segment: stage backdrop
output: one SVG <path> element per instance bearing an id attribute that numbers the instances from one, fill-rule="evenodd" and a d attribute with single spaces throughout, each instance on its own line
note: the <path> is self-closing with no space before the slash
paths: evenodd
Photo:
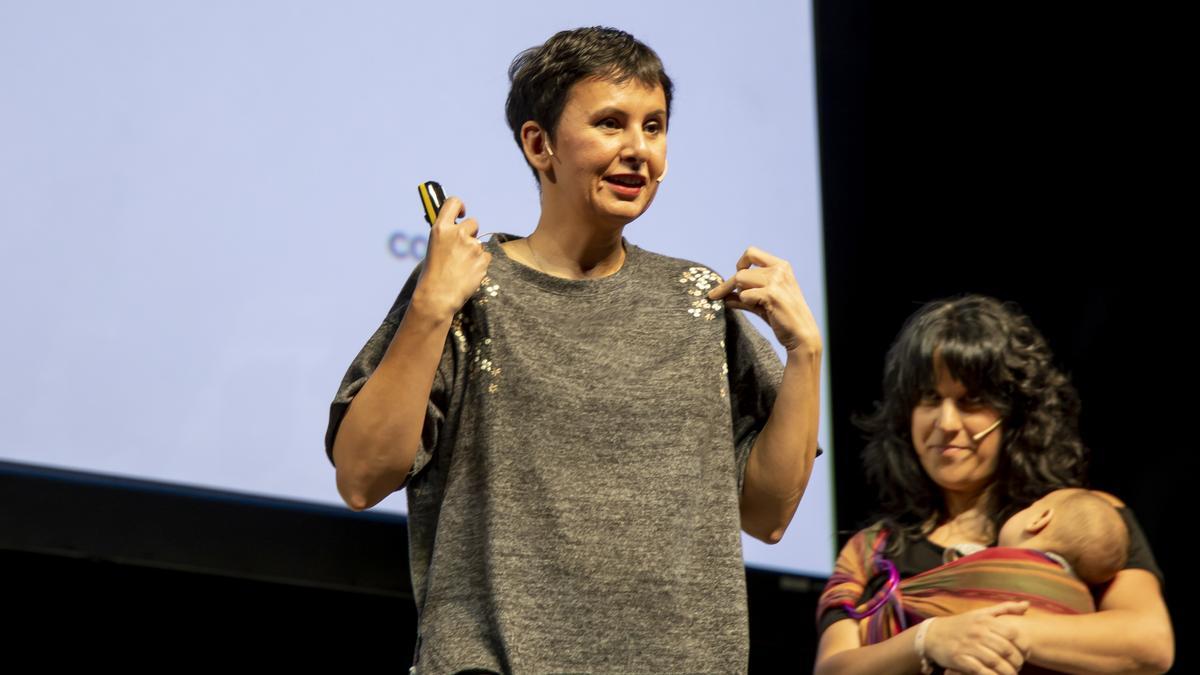
<path id="1" fill-rule="evenodd" d="M 791 261 L 818 321 L 825 318 L 810 9 L 805 2 L 593 4 L 542 1 L 509 3 L 135 2 L 0 4 L 0 279 L 5 329 L 0 352 L 0 459 L 324 503 L 340 503 L 322 445 L 329 401 L 351 359 L 378 325 L 424 249 L 425 230 L 414 186 L 434 178 L 463 199 L 484 230 L 527 234 L 537 220 L 537 191 L 502 116 L 512 56 L 563 28 L 601 24 L 625 28 L 658 50 L 678 88 L 669 131 L 671 171 L 652 210 L 625 230 L 628 239 L 648 249 L 697 260 L 728 276 L 745 247 L 756 245 Z M 830 460 L 819 460 L 809 489 L 785 541 L 773 548 L 746 540 L 749 565 L 826 575 L 833 564 Z M 398 493 L 376 508 L 403 513 L 405 501 Z M 825 419 L 821 444 L 832 448 Z"/>

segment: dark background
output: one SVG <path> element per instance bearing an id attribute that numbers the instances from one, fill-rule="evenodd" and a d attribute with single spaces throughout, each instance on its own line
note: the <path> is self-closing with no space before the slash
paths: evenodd
<path id="1" fill-rule="evenodd" d="M 1185 640 L 1194 621 L 1185 613 L 1197 597 L 1187 586 L 1183 497 L 1198 468 L 1190 432 L 1197 378 L 1190 336 L 1191 251 L 1173 200 L 1181 181 L 1173 175 L 1181 126 L 1174 121 L 1172 100 L 1181 87 L 1170 17 L 1118 8 L 972 3 L 949 7 L 858 1 L 817 3 L 823 184 L 837 507 L 839 529 L 854 530 L 869 517 L 874 499 L 861 477 L 861 440 L 849 418 L 879 400 L 883 355 L 904 319 L 926 301 L 971 291 L 1018 303 L 1048 339 L 1060 367 L 1071 375 L 1083 401 L 1081 432 L 1092 453 L 1091 484 L 1125 499 L 1139 518 L 1168 580 L 1166 595 L 1177 634 L 1176 672 L 1192 672 L 1198 665 Z"/>
<path id="2" fill-rule="evenodd" d="M 969 291 L 1018 302 L 1049 340 L 1060 366 L 1072 375 L 1084 401 L 1083 436 L 1093 453 L 1092 483 L 1125 499 L 1137 514 L 1170 583 L 1166 591 L 1178 637 L 1191 632 L 1182 499 L 1197 467 L 1192 440 L 1196 375 L 1190 348 L 1192 304 L 1183 297 L 1194 266 L 1182 229 L 1196 221 L 1168 204 L 1183 184 L 1170 167 L 1183 155 L 1170 99 L 1190 78 L 1175 78 L 1171 19 L 1114 10 L 1004 6 L 936 7 L 860 0 L 815 1 L 830 362 L 835 448 L 822 461 L 835 461 L 838 527 L 848 534 L 870 518 L 873 497 L 860 477 L 860 438 L 848 419 L 877 400 L 884 352 L 905 317 L 927 300 Z M 407 668 L 415 630 L 403 522 L 399 518 L 0 463 L 0 565 L 11 648 L 51 644 L 56 656 L 83 656 L 95 662 L 160 663 L 164 646 L 172 661 L 252 657 L 278 663 L 334 658 L 351 667 Z M 821 580 L 750 571 L 749 576 L 753 672 L 808 672 L 816 646 L 812 618 Z M 1175 671 L 1190 672 L 1196 663 L 1187 645 L 1179 645 Z M 788 205 L 778 205 L 777 218 L 786 227 Z"/>

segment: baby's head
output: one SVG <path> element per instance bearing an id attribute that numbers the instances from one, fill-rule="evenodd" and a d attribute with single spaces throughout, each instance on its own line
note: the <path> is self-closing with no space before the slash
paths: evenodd
<path id="1" fill-rule="evenodd" d="M 1084 489 L 1070 488 L 1051 492 L 1008 519 L 1003 525 L 998 538 L 998 545 L 1037 549 L 1056 553 L 1064 557 L 1083 581 L 1093 585 L 1109 581 L 1125 565 L 1129 541 L 1128 532 L 1120 515 L 1108 501 Z"/>

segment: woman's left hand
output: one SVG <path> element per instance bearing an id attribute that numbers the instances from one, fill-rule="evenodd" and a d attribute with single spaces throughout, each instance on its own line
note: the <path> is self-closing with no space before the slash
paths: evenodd
<path id="1" fill-rule="evenodd" d="M 708 297 L 713 300 L 725 298 L 726 308 L 745 309 L 763 318 L 771 327 L 780 342 L 789 353 L 799 349 L 815 353 L 824 349 L 817 324 L 805 300 L 789 263 L 755 247 L 749 247 L 736 264 L 737 272 L 709 292 Z"/>

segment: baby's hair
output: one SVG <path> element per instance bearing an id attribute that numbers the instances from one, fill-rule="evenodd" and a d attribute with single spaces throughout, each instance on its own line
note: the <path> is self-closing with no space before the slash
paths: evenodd
<path id="1" fill-rule="evenodd" d="M 1102 584 L 1112 579 L 1126 564 L 1129 544 L 1129 534 L 1122 518 L 1114 506 L 1106 500 L 1086 490 L 1072 490 L 1055 505 L 1055 516 L 1047 529 L 1048 549 L 1065 557 L 1081 579 L 1090 585 Z"/>

